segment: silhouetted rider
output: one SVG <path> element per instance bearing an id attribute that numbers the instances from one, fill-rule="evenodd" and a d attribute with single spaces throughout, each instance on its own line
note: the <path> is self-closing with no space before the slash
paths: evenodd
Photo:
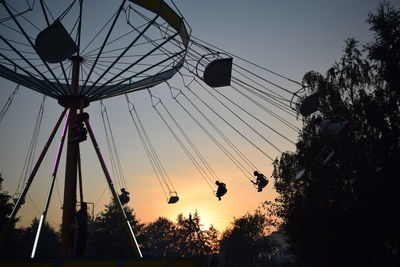
<path id="1" fill-rule="evenodd" d="M 126 188 L 121 188 L 121 192 L 122 192 L 119 196 L 120 201 L 122 205 L 123 205 L 127 204 L 130 200 L 129 194 L 130 194 L 129 192 L 124 189 Z"/>
<path id="2" fill-rule="evenodd" d="M 218 187 L 216 194 L 216 195 L 219 201 L 220 199 L 221 201 L 221 197 L 226 194 L 227 191 L 226 184 L 222 183 L 223 182 L 216 181 L 215 183 Z"/>
<path id="3" fill-rule="evenodd" d="M 256 178 L 256 182 L 252 181 L 251 182 L 256 185 L 258 186 L 257 192 L 261 192 L 264 187 L 268 184 L 268 181 L 265 176 L 257 171 L 254 171 L 254 175 L 258 178 Z"/>

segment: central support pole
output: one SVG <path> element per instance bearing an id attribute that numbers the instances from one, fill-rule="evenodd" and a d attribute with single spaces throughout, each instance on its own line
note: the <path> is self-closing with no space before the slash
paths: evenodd
<path id="1" fill-rule="evenodd" d="M 77 156 L 79 149 L 79 142 L 73 142 L 73 125 L 76 123 L 78 106 L 71 105 L 70 110 L 70 116 L 68 128 L 68 140 L 67 147 L 65 179 L 62 223 L 61 236 L 61 249 L 60 256 L 64 258 L 67 257 L 73 257 L 74 240 L 75 232 L 76 195 L 77 179 Z M 73 96 L 78 96 L 79 77 L 80 65 L 82 61 L 81 57 L 75 56 L 71 58 L 73 64 L 72 69 L 72 78 L 70 90 L 70 94 Z"/>

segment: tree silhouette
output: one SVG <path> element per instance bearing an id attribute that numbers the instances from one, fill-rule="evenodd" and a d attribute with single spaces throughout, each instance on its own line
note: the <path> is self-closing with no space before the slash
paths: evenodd
<path id="1" fill-rule="evenodd" d="M 400 122 L 399 74 L 400 70 L 400 13 L 386 3 L 379 5 L 377 14 L 370 14 L 368 20 L 375 35 L 374 41 L 365 47 L 366 55 L 359 49 L 359 43 L 353 39 L 348 39 L 341 59 L 324 75 L 314 72 L 307 73 L 303 78 L 303 82 L 310 93 L 319 92 L 319 111 L 304 120 L 304 126 L 300 134 L 296 152 L 283 154 L 274 164 L 275 187 L 279 194 L 275 214 L 284 220 L 282 227 L 288 237 L 292 247 L 299 257 L 299 263 L 308 266 L 341 266 L 372 265 L 389 266 L 399 263 L 399 241 L 400 218 L 398 208 L 400 201 L 398 190 L 400 183 L 399 176 L 400 140 L 399 136 Z M 338 141 L 320 135 L 317 118 L 329 119 L 335 117 L 350 120 L 350 126 Z M 327 144 L 335 150 L 334 155 L 325 165 L 317 162 L 316 157 Z M 300 169 L 305 169 L 305 174 L 299 179 L 294 179 Z"/>
<path id="2" fill-rule="evenodd" d="M 2 187 L 2 183 L 4 180 L 2 176 L 2 173 L 0 173 L 0 229 L 3 229 L 3 227 L 8 219 L 8 215 L 11 214 L 13 206 L 12 202 L 11 201 L 11 196 L 7 193 L 9 192 L 4 192 Z"/>
<path id="3" fill-rule="evenodd" d="M 160 217 L 153 222 L 148 223 L 143 229 L 143 236 L 141 245 L 143 254 L 147 257 L 168 257 L 176 255 L 175 242 L 175 232 L 176 228 L 173 222 L 165 217 Z"/>
<path id="4" fill-rule="evenodd" d="M 212 254 L 216 254 L 220 252 L 220 244 L 219 235 L 220 233 L 217 228 L 216 229 L 213 225 L 209 225 L 211 226 L 206 231 L 207 238 L 208 237 L 206 241 L 206 246 L 210 248 L 211 255 Z"/>
<path id="5" fill-rule="evenodd" d="M 58 257 L 60 248 L 60 234 L 52 227 L 46 222 L 42 226 L 41 234 L 40 237 L 36 253 L 36 258 L 43 258 Z M 17 248 L 19 256 L 25 258 L 30 258 L 31 254 L 39 222 L 37 218 L 34 218 L 30 226 L 22 230 L 21 239 L 23 240 L 23 244 Z"/>
<path id="6" fill-rule="evenodd" d="M 125 225 L 126 222 L 122 220 L 119 210 L 115 202 L 111 201 L 105 208 L 105 210 L 100 213 L 89 226 L 89 236 L 87 252 L 87 256 L 92 257 L 132 257 L 133 253 L 133 249 L 129 240 L 129 236 L 126 232 Z M 123 207 L 138 241 L 140 241 L 143 225 L 136 218 L 133 209 L 126 206 Z"/>
<path id="7" fill-rule="evenodd" d="M 247 213 L 247 214 L 239 218 L 234 219 L 232 226 L 223 232 L 221 240 L 221 250 L 225 255 L 228 260 L 239 263 L 247 263 L 254 262 L 261 252 L 266 253 L 271 252 L 272 247 L 269 238 L 267 237 L 271 223 L 264 213 L 257 209 L 254 214 Z"/>
<path id="8" fill-rule="evenodd" d="M 200 216 L 196 210 L 193 215 L 189 213 L 189 217 L 186 217 L 181 214 L 177 215 L 177 221 L 175 225 L 175 247 L 177 256 L 183 257 L 194 256 L 202 256 L 211 254 L 217 242 L 217 237 L 216 230 L 213 226 L 208 230 L 201 230 L 201 221 Z"/>
<path id="9" fill-rule="evenodd" d="M 0 258 L 17 258 L 22 255 L 18 249 L 22 243 L 22 239 L 21 237 L 22 231 L 19 229 L 14 229 L 15 225 L 19 220 L 17 217 L 14 221 L 12 226 L 4 242 L 2 247 L 0 249 Z M 8 220 L 8 215 L 11 214 L 13 206 L 12 198 L 7 192 L 3 191 L 2 185 L 3 179 L 1 172 L 0 174 L 0 231 L 2 231 L 5 224 Z"/>

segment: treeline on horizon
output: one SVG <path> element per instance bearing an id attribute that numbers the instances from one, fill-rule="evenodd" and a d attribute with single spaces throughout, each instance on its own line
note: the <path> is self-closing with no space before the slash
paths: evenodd
<path id="1" fill-rule="evenodd" d="M 125 212 L 135 234 L 144 257 L 194 257 L 211 255 L 224 251 L 234 255 L 234 259 L 242 258 L 244 262 L 253 261 L 260 251 L 271 253 L 276 245 L 268 235 L 274 224 L 267 216 L 262 206 L 253 213 L 248 213 L 241 217 L 234 219 L 231 226 L 226 229 L 222 234 L 211 224 L 208 229 L 203 229 L 201 222 L 201 215 L 196 211 L 187 217 L 181 214 L 178 215 L 175 222 L 163 217 L 159 218 L 152 222 L 142 223 L 138 220 L 132 208 L 124 206 Z M 118 209 L 113 200 L 94 218 L 89 218 L 86 248 L 81 256 L 85 257 L 108 258 L 132 257 L 133 253 L 132 247 L 122 219 Z M 13 229 L 7 238 L 5 246 L 1 249 L 0 258 L 17 259 L 30 258 L 31 253 L 38 225 L 38 219 L 34 218 L 29 227 Z M 60 242 L 60 232 L 56 230 L 46 222 L 43 227 L 37 253 L 37 258 L 55 258 L 59 256 Z M 11 196 L 2 190 L 1 185 L 3 179 L 0 173 L 0 229 L 2 227 L 12 209 Z M 81 246 L 83 241 L 76 240 Z"/>
<path id="2" fill-rule="evenodd" d="M 253 213 L 234 220 L 230 228 L 223 232 L 219 240 L 216 229 L 200 230 L 200 214 L 194 214 L 188 218 L 180 215 L 175 223 L 163 218 L 145 225 L 138 223 L 131 210 L 129 215 L 145 254 L 153 256 L 189 256 L 210 254 L 218 251 L 234 262 L 254 262 L 255 257 L 273 251 L 276 245 L 268 237 L 268 231 L 277 218 L 279 232 L 283 234 L 297 260 L 296 266 L 400 266 L 400 214 L 399 209 L 400 163 L 400 11 L 386 2 L 381 2 L 375 13 L 369 14 L 367 21 L 373 34 L 372 42 L 363 45 L 353 38 L 346 40 L 343 55 L 325 74 L 310 71 L 304 75 L 303 82 L 307 94 L 318 94 L 318 110 L 309 116 L 303 118 L 303 126 L 296 144 L 296 151 L 283 153 L 274 163 L 274 186 L 278 194 L 274 202 L 264 203 L 262 207 Z M 125 256 L 129 245 L 123 232 L 117 234 L 118 223 L 108 223 L 117 217 L 111 204 L 94 221 L 89 239 L 87 254 L 95 256 L 93 248 L 103 256 L 114 255 Z M 348 121 L 348 127 L 340 138 L 333 139 L 320 133 L 320 120 Z M 1 199 L 1 226 L 9 212 L 7 204 L 9 200 L 2 194 Z M 326 161 L 320 162 L 317 157 L 327 147 L 334 151 Z M 29 234 L 34 227 L 26 229 L 25 234 Z M 58 237 L 56 233 L 50 236 Z"/>

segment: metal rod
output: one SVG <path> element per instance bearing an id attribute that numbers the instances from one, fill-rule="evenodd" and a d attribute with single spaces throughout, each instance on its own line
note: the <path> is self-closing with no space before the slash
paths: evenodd
<path id="1" fill-rule="evenodd" d="M 20 207 L 23 203 L 26 195 L 35 176 L 40 166 L 57 131 L 68 109 L 65 109 L 61 114 L 42 151 L 25 185 L 23 190 L 14 207 L 11 213 L 0 234 L 0 245 L 2 245 L 5 239 L 18 211 Z"/>
<path id="2" fill-rule="evenodd" d="M 123 57 L 126 53 L 141 37 L 150 27 L 152 25 L 153 25 L 156 20 L 159 16 L 158 14 L 139 34 L 124 50 L 103 73 L 91 86 L 89 89 L 85 90 L 85 92 L 87 92 L 91 91 L 91 89 L 95 87 L 95 86 L 109 71 L 119 60 L 119 59 Z"/>
<path id="3" fill-rule="evenodd" d="M 33 247 L 31 254 L 31 258 L 35 258 L 36 253 L 39 240 L 42 228 L 42 226 L 46 218 L 54 186 L 58 169 L 61 156 L 65 140 L 68 125 L 69 115 L 69 111 L 67 114 L 67 118 L 65 122 L 63 131 L 61 137 L 60 143 L 59 144 L 57 153 L 53 168 L 52 175 L 51 185 L 50 185 L 48 194 L 44 210 L 40 218 L 40 220 L 36 234 L 36 235 Z"/>
<path id="4" fill-rule="evenodd" d="M 70 109 L 68 128 L 67 161 L 66 159 L 65 170 L 64 195 L 61 237 L 61 257 L 72 257 L 73 255 L 74 236 L 75 224 L 76 200 L 76 185 L 77 163 L 77 158 L 76 158 L 79 147 L 79 142 L 72 142 L 73 137 L 74 139 L 72 127 L 76 123 L 77 113 L 77 106 L 72 105 Z M 75 56 L 71 58 L 72 62 L 72 78 L 70 90 L 70 95 L 77 95 L 79 83 L 79 73 L 80 65 L 82 61 L 81 57 Z"/>
<path id="5" fill-rule="evenodd" d="M 20 79 L 19 83 L 26 86 L 26 83 L 30 83 L 32 89 L 38 91 L 39 93 L 42 91 L 46 91 L 48 96 L 50 96 L 54 98 L 57 98 L 60 94 L 61 96 L 60 92 L 57 92 L 58 94 L 52 91 L 47 90 L 46 86 L 50 87 L 52 86 L 51 82 L 48 82 L 50 84 L 43 86 L 44 81 L 45 83 L 46 81 L 45 80 L 41 81 L 35 77 L 28 71 L 27 70 L 16 63 L 2 53 L 0 51 L 0 56 L 2 57 L 10 63 L 10 64 L 14 66 L 15 72 L 17 68 L 21 70 L 31 77 L 33 81 L 35 81 L 36 84 L 24 77 L 25 79 L 24 84 L 22 84 Z M 36 89 L 39 88 L 40 90 Z"/>
<path id="6" fill-rule="evenodd" d="M 80 152 L 80 148 L 78 148 L 77 155 L 78 172 L 79 191 L 80 193 L 80 202 L 83 203 L 83 189 L 82 178 L 81 161 Z"/>
<path id="7" fill-rule="evenodd" d="M 89 80 L 91 75 L 94 70 L 96 64 L 103 50 L 106 45 L 109 38 L 113 30 L 123 8 L 126 2 L 126 0 L 123 0 L 123 1 L 120 6 L 109 30 L 104 40 L 99 52 L 96 57 L 95 61 L 92 66 L 87 76 L 82 88 L 82 91 L 85 92 L 85 90 L 84 90 Z"/>
<path id="8" fill-rule="evenodd" d="M 133 232 L 132 228 L 126 215 L 124 209 L 116 192 L 110 175 L 104 160 L 93 132 L 91 127 L 89 121 L 85 121 L 85 124 L 97 155 L 104 173 L 106 177 L 107 182 L 113 196 L 114 200 L 116 203 L 122 217 L 122 218 L 126 223 L 125 222 L 126 229 L 130 237 L 131 242 L 133 247 L 135 256 L 140 258 L 143 257 L 138 244 L 135 236 Z"/>
<path id="9" fill-rule="evenodd" d="M 113 81 L 118 77 L 127 71 L 147 57 L 149 55 L 161 47 L 172 39 L 178 34 L 176 32 L 175 34 L 168 38 L 160 44 L 138 59 L 116 75 L 112 78 L 103 84 L 98 88 L 95 90 L 100 91 L 105 88 L 107 84 L 111 83 Z M 182 53 L 183 51 L 176 53 L 166 59 L 161 61 L 155 65 L 149 68 L 153 68 L 157 65 L 161 64 L 167 60 Z M 93 87 L 91 90 L 84 91 L 86 95 L 90 94 L 94 89 Z M 125 81 L 131 79 L 132 77 L 131 78 L 127 78 L 122 81 L 122 82 L 118 83 L 119 84 Z M 137 75 L 143 72 L 143 71 L 137 74 Z"/>
<path id="10" fill-rule="evenodd" d="M 111 84 L 109 88 L 105 87 L 96 88 L 96 92 L 91 93 L 93 97 L 94 96 L 99 96 L 100 94 L 109 93 L 113 91 L 111 89 L 114 87 L 114 88 L 123 83 L 134 78 L 151 69 L 152 69 L 158 65 L 163 63 L 182 53 L 182 51 L 181 51 L 159 62 L 158 63 L 143 70 L 130 77 L 123 79 L 117 83 L 112 85 Z M 143 88 L 148 88 L 148 85 L 143 85 Z M 118 93 L 118 91 L 113 92 L 115 93 Z M 162 82 L 161 80 L 160 83 Z"/>
<path id="11" fill-rule="evenodd" d="M 18 27 L 21 32 L 25 37 L 26 39 L 30 44 L 33 50 L 35 47 L 32 41 L 29 37 L 26 32 L 16 18 L 8 7 L 5 1 L 0 1 L 3 5 L 5 9 L 6 9 L 8 13 L 12 18 L 14 22 Z M 64 89 L 60 82 L 50 67 L 46 61 L 42 59 L 42 61 L 48 70 L 52 75 L 61 89 L 62 92 Z M 39 70 L 38 74 L 40 75 L 41 73 Z"/>
<path id="12" fill-rule="evenodd" d="M 60 257 L 73 257 L 74 236 L 75 224 L 76 202 L 77 169 L 77 152 L 79 148 L 79 142 L 73 142 L 73 126 L 76 122 L 77 114 L 77 106 L 71 106 L 70 111 L 70 116 L 68 126 L 68 139 L 66 161 L 63 209 L 61 239 L 61 246 Z M 76 56 L 72 58 L 73 67 L 72 70 L 72 78 L 70 90 L 70 95 L 77 95 L 79 82 L 79 71 L 82 58 Z"/>

